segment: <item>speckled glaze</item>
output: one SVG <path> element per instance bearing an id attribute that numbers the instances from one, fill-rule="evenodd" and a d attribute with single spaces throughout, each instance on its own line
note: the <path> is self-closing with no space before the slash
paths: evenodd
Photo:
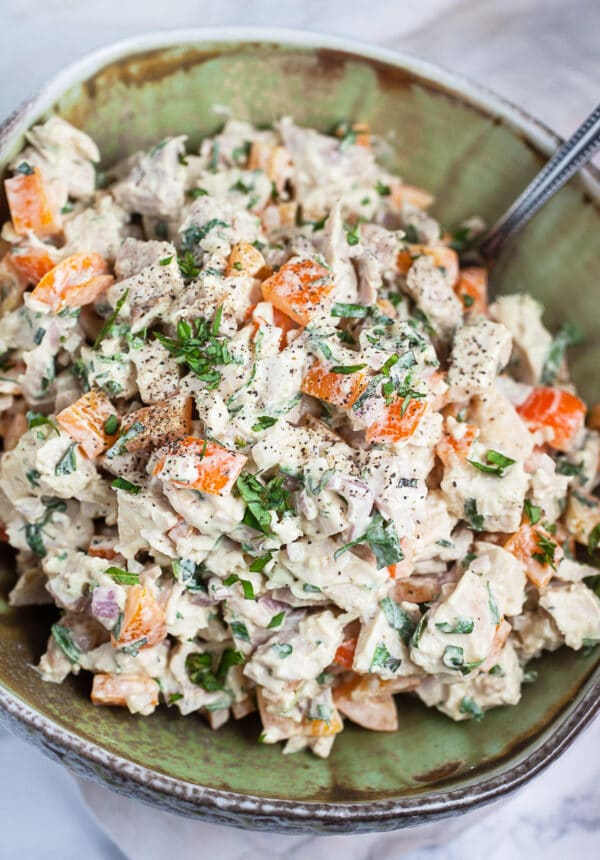
<path id="1" fill-rule="evenodd" d="M 199 717 L 182 718 L 165 708 L 148 718 L 135 718 L 120 710 L 94 708 L 89 701 L 90 677 L 71 678 L 62 686 L 43 684 L 31 666 L 41 655 L 54 611 L 46 609 L 11 610 L 4 599 L 13 576 L 10 557 L 4 558 L 0 575 L 0 720 L 73 771 L 166 810 L 241 827 L 304 833 L 362 832 L 394 829 L 457 814 L 493 801 L 518 788 L 560 754 L 600 708 L 600 655 L 560 651 L 538 660 L 539 681 L 525 689 L 520 705 L 490 712 L 482 723 L 455 723 L 407 696 L 398 698 L 400 730 L 394 734 L 369 733 L 349 724 L 326 762 L 303 753 L 284 759 L 279 748 L 257 745 L 258 722 L 255 716 L 213 734 Z M 474 212 L 491 221 L 516 196 L 556 144 L 555 136 L 499 98 L 418 60 L 329 37 L 283 31 L 241 30 L 169 32 L 141 37 L 98 52 L 66 71 L 0 128 L 0 171 L 23 143 L 23 131 L 40 118 L 55 111 L 95 136 L 107 163 L 166 134 L 189 133 L 191 145 L 218 129 L 228 114 L 265 124 L 288 112 L 300 123 L 327 129 L 344 117 L 365 121 L 388 143 L 387 161 L 408 180 L 436 192 L 435 214 L 450 227 Z M 492 277 L 497 291 L 528 290 L 547 304 L 550 326 L 567 317 L 579 323 L 589 339 L 571 362 L 575 379 L 587 398 L 600 399 L 596 369 L 600 361 L 598 291 L 600 268 L 597 246 L 600 225 L 598 177 L 591 171 L 565 187 L 497 261 Z"/>

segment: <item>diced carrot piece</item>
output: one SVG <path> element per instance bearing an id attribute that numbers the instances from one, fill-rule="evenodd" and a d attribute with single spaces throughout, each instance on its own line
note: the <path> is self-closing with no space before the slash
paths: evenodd
<path id="1" fill-rule="evenodd" d="M 452 249 L 442 245 L 430 246 L 418 244 L 410 244 L 407 248 L 403 249 L 398 253 L 397 260 L 397 266 L 400 273 L 406 275 L 412 266 L 416 258 L 423 255 L 431 257 L 436 267 L 444 270 L 451 285 L 454 287 L 459 277 L 459 261 L 457 253 Z"/>
<path id="2" fill-rule="evenodd" d="M 251 148 L 247 166 L 249 170 L 262 170 L 274 184 L 279 194 L 284 191 L 286 183 L 292 172 L 292 164 L 290 154 L 284 146 L 271 144 L 263 141 L 253 141 Z"/>
<path id="3" fill-rule="evenodd" d="M 109 274 L 108 263 L 98 254 L 94 252 L 88 254 L 80 253 L 65 258 L 44 275 L 32 292 L 31 296 L 49 306 L 52 311 L 56 312 L 66 306 L 73 308 L 81 307 L 94 301 L 113 283 L 114 279 Z"/>
<path id="4" fill-rule="evenodd" d="M 337 710 L 333 710 L 328 721 L 316 719 L 303 718 L 301 723 L 303 736 L 315 738 L 318 737 L 328 737 L 340 733 L 343 729 L 343 724 Z"/>
<path id="5" fill-rule="evenodd" d="M 509 539 L 505 544 L 504 548 L 525 564 L 527 578 L 538 587 L 545 587 L 552 578 L 564 553 L 560 545 L 554 539 L 552 535 L 547 532 L 540 526 L 533 527 L 528 524 L 523 524 Z M 544 542 L 549 542 L 546 546 L 552 545 L 548 555 L 552 555 L 552 564 L 540 561 L 533 556 L 544 556 Z"/>
<path id="6" fill-rule="evenodd" d="M 88 556 L 102 558 L 106 560 L 112 560 L 119 555 L 114 548 L 114 539 L 103 536 L 93 536 L 88 549 Z"/>
<path id="7" fill-rule="evenodd" d="M 95 705 L 117 706 L 127 706 L 127 699 L 132 698 L 147 697 L 149 705 L 157 706 L 158 702 L 159 688 L 155 680 L 146 676 L 138 675 L 112 675 L 104 673 L 94 674 L 92 689 L 91 700 Z"/>
<path id="8" fill-rule="evenodd" d="M 260 251 L 251 244 L 247 242 L 239 242 L 233 246 L 228 260 L 227 273 L 228 276 L 234 276 L 237 274 L 242 274 L 257 278 L 264 276 L 267 268 L 265 260 Z"/>
<path id="9" fill-rule="evenodd" d="M 343 374 L 326 371 L 322 364 L 318 363 L 311 367 L 302 382 L 301 389 L 304 393 L 336 406 L 349 409 L 368 385 L 368 377 L 363 369 L 351 374 Z"/>
<path id="10" fill-rule="evenodd" d="M 104 426 L 108 418 L 115 415 L 115 410 L 110 400 L 102 390 L 92 389 L 59 413 L 56 417 L 58 424 L 74 439 L 79 443 L 83 451 L 89 458 L 93 458 L 107 450 L 117 437 L 107 433 Z"/>
<path id="11" fill-rule="evenodd" d="M 302 326 L 307 325 L 315 314 L 319 311 L 334 289 L 334 284 L 329 271 L 315 260 L 302 259 L 286 263 L 282 268 L 261 284 L 264 300 L 270 301 L 277 308 Z"/>
<path id="12" fill-rule="evenodd" d="M 334 663 L 348 670 L 352 669 L 355 651 L 357 644 L 357 637 L 352 637 L 342 642 L 336 651 L 334 658 Z"/>
<path id="13" fill-rule="evenodd" d="M 13 226 L 16 233 L 20 235 L 26 235 L 29 230 L 41 237 L 53 236 L 60 232 L 62 228 L 60 216 L 49 192 L 40 169 L 36 167 L 31 174 L 16 174 L 12 178 L 5 180 L 5 189 L 10 211 Z"/>
<path id="14" fill-rule="evenodd" d="M 499 655 L 503 648 L 512 629 L 511 625 L 503 617 L 496 627 L 491 650 L 488 656 L 480 666 L 480 670 L 484 672 L 489 671 L 496 663 Z"/>
<path id="15" fill-rule="evenodd" d="M 454 291 L 463 305 L 465 312 L 469 312 L 482 315 L 487 315 L 488 309 L 488 301 L 487 297 L 488 283 L 488 273 L 486 268 L 480 267 L 469 267 L 460 270 L 459 277 L 457 282 L 454 287 Z"/>
<path id="16" fill-rule="evenodd" d="M 41 248 L 28 247 L 20 251 L 14 251 L 6 255 L 6 259 L 24 286 L 31 284 L 37 284 L 56 264 L 45 249 Z"/>
<path id="17" fill-rule="evenodd" d="M 537 387 L 531 392 L 525 401 L 517 406 L 517 411 L 532 431 L 549 428 L 553 431 L 553 439 L 547 444 L 560 451 L 567 451 L 571 448 L 574 438 L 585 422 L 586 407 L 582 400 L 569 392 L 557 388 L 547 387 Z"/>
<path id="18" fill-rule="evenodd" d="M 588 425 L 592 430 L 600 431 L 600 404 L 594 404 L 590 409 L 588 415 Z"/>
<path id="19" fill-rule="evenodd" d="M 448 465 L 450 458 L 450 453 L 453 452 L 461 458 L 466 459 L 469 455 L 473 444 L 479 434 L 479 426 L 472 424 L 463 424 L 464 433 L 459 439 L 450 433 L 446 433 L 438 443 L 436 447 L 436 453 L 445 465 Z"/>
<path id="20" fill-rule="evenodd" d="M 129 453 L 149 448 L 161 447 L 182 437 L 188 435 L 191 429 L 192 403 L 192 398 L 178 395 L 129 413 L 122 419 L 120 435 L 127 437 L 123 442 L 122 451 Z M 131 430 L 134 424 L 136 433 Z"/>
<path id="21" fill-rule="evenodd" d="M 192 489 L 223 496 L 230 494 L 233 487 L 246 462 L 247 458 L 243 455 L 229 451 L 218 444 L 191 436 L 187 436 L 173 443 L 155 466 L 153 474 L 177 487 Z M 195 477 L 187 477 L 192 462 L 196 472 Z M 182 472 L 187 476 L 183 479 Z"/>
<path id="22" fill-rule="evenodd" d="M 433 203 L 434 197 L 428 192 L 416 186 L 405 184 L 396 179 L 392 179 L 390 183 L 391 191 L 390 201 L 393 207 L 397 209 L 401 209 L 403 204 L 407 203 L 421 209 L 426 209 Z"/>
<path id="23" fill-rule="evenodd" d="M 370 442 L 397 442 L 410 437 L 416 430 L 427 408 L 427 403 L 422 400 L 411 399 L 403 415 L 402 412 L 404 399 L 400 399 L 386 407 L 385 415 L 383 419 L 372 424 L 366 431 L 366 440 Z"/>
<path id="24" fill-rule="evenodd" d="M 152 592 L 142 585 L 132 585 L 128 589 L 122 625 L 117 639 L 113 638 L 113 646 L 122 647 L 135 643 L 140 649 L 152 647 L 162 641 L 167 636 L 167 627 L 163 611 L 158 604 Z"/>

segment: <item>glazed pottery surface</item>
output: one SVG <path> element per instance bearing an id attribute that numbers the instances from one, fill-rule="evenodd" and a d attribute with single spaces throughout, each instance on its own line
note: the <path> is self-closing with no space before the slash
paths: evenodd
<path id="1" fill-rule="evenodd" d="M 259 723 L 256 717 L 230 723 L 214 734 L 197 715 L 184 718 L 163 708 L 149 718 L 132 717 L 125 710 L 96 708 L 89 703 L 90 676 L 72 677 L 63 685 L 44 684 L 32 668 L 43 651 L 54 609 L 9 609 L 5 599 L 13 578 L 11 557 L 5 556 L 0 584 L 0 718 L 77 772 L 165 809 L 240 826 L 300 832 L 341 832 L 391 829 L 455 814 L 488 802 L 515 789 L 552 760 L 573 739 L 598 708 L 598 650 L 577 653 L 562 649 L 535 662 L 540 678 L 525 689 L 519 706 L 490 711 L 482 722 L 455 723 L 409 696 L 398 697 L 399 731 L 394 734 L 370 733 L 348 723 L 326 762 L 306 753 L 283 758 L 279 746 L 258 745 Z M 410 183 L 425 186 L 437 195 L 433 213 L 451 228 L 473 213 L 492 221 L 532 177 L 556 142 L 549 132 L 495 96 L 415 59 L 335 39 L 290 32 L 236 30 L 148 35 L 97 53 L 62 74 L 0 129 L 0 169 L 23 145 L 23 130 L 54 111 L 91 134 L 100 146 L 105 164 L 171 134 L 188 133 L 191 150 L 232 116 L 266 125 L 286 113 L 302 124 L 329 131 L 340 119 L 361 120 L 384 140 L 384 159 Z M 579 324 L 586 336 L 585 346 L 573 352 L 572 371 L 579 388 L 589 400 L 600 399 L 600 315 L 599 194 L 597 177 L 590 171 L 564 188 L 507 249 L 493 270 L 493 286 L 498 292 L 529 291 L 547 306 L 546 323 L 555 327 L 567 318 Z"/>

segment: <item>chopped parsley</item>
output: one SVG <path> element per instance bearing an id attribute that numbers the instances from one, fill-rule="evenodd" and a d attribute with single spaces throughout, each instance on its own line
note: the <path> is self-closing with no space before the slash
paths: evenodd
<path id="1" fill-rule="evenodd" d="M 484 516 L 478 513 L 477 508 L 476 500 L 472 498 L 464 501 L 464 518 L 475 531 L 482 531 L 484 527 Z"/>
<path id="2" fill-rule="evenodd" d="M 127 288 L 119 298 L 113 311 L 106 321 L 95 340 L 93 346 L 94 350 L 96 350 L 104 338 L 111 333 L 115 322 L 127 298 L 129 290 Z"/>
<path id="3" fill-rule="evenodd" d="M 120 420 L 118 416 L 115 414 L 109 416 L 103 424 L 103 428 L 107 435 L 111 436 L 116 434 L 119 428 Z"/>
<path id="4" fill-rule="evenodd" d="M 369 669 L 369 672 L 373 672 L 378 669 L 386 669 L 393 673 L 399 669 L 402 662 L 400 658 L 395 658 L 391 656 L 386 646 L 383 642 L 379 642 L 375 648 Z"/>
<path id="5" fill-rule="evenodd" d="M 252 600 L 256 600 L 256 599 L 252 582 L 242 579 L 235 574 L 232 574 L 223 580 L 223 585 L 229 586 L 238 582 L 241 584 L 245 599 Z"/>
<path id="6" fill-rule="evenodd" d="M 356 246 L 360 241 L 359 230 L 359 223 L 357 222 L 354 226 L 347 229 L 346 234 L 346 239 L 348 244 L 352 246 Z"/>
<path id="7" fill-rule="evenodd" d="M 252 425 L 251 430 L 254 432 L 258 432 L 269 428 L 273 426 L 278 420 L 277 418 L 270 416 L 260 416 L 254 424 Z"/>
<path id="8" fill-rule="evenodd" d="M 78 444 L 77 442 L 73 442 L 68 447 L 65 453 L 55 466 L 55 476 L 62 476 L 71 474 L 77 470 L 77 467 L 75 451 Z"/>
<path id="9" fill-rule="evenodd" d="M 52 519 L 54 512 L 65 512 L 67 508 L 66 501 L 53 497 L 44 497 L 43 495 L 41 500 L 46 509 L 44 515 L 38 520 L 32 523 L 27 523 L 24 528 L 26 541 L 32 553 L 39 558 L 43 558 L 46 554 L 46 549 L 43 538 L 43 529 Z"/>
<path id="10" fill-rule="evenodd" d="M 291 655 L 293 651 L 293 646 L 288 643 L 274 643 L 270 646 L 275 652 L 280 659 L 284 659 Z"/>
<path id="11" fill-rule="evenodd" d="M 212 324 L 202 318 L 192 322 L 181 320 L 177 323 L 176 337 L 172 338 L 157 331 L 153 332 L 154 336 L 166 348 L 179 364 L 185 364 L 201 381 L 205 382 L 208 390 L 216 390 L 223 376 L 217 367 L 228 365 L 233 362 L 233 357 L 224 338 L 218 336 L 218 318 Z"/>
<path id="12" fill-rule="evenodd" d="M 134 421 L 132 425 L 124 432 L 119 437 L 111 447 L 106 452 L 105 456 L 110 459 L 121 454 L 126 451 L 127 442 L 136 437 L 139 433 L 143 432 L 144 428 L 143 424 L 138 421 Z"/>
<path id="13" fill-rule="evenodd" d="M 124 585 L 136 585 L 140 584 L 139 574 L 130 572 L 115 566 L 110 566 L 104 572 L 113 579 L 117 584 Z"/>
<path id="14" fill-rule="evenodd" d="M 377 193 L 381 196 L 391 196 L 391 187 L 385 184 L 378 180 L 376 184 L 376 189 Z"/>
<path id="15" fill-rule="evenodd" d="M 571 322 L 567 321 L 563 325 L 555 337 L 550 347 L 544 363 L 540 379 L 542 385 L 551 386 L 554 382 L 557 376 L 564 358 L 565 352 L 568 347 L 581 344 L 583 340 L 583 336 L 581 330 Z"/>
<path id="16" fill-rule="evenodd" d="M 591 554 L 595 551 L 600 543 L 600 522 L 593 527 L 588 537 L 588 550 Z"/>
<path id="17" fill-rule="evenodd" d="M 381 601 L 380 605 L 384 613 L 389 625 L 399 633 L 401 639 L 408 644 L 416 628 L 416 624 L 410 616 L 394 601 L 391 598 L 387 597 Z"/>
<path id="18" fill-rule="evenodd" d="M 474 719 L 479 722 L 483 719 L 484 713 L 482 709 L 475 701 L 472 697 L 464 696 L 461 701 L 459 710 L 462 713 L 470 715 Z"/>
<path id="19" fill-rule="evenodd" d="M 548 537 L 548 536 L 536 531 L 535 535 L 538 551 L 532 554 L 532 558 L 540 564 L 544 566 L 549 566 L 556 571 L 555 554 L 558 545 Z"/>
<path id="20" fill-rule="evenodd" d="M 78 663 L 81 656 L 81 650 L 74 641 L 70 630 L 66 627 L 58 623 L 54 623 L 51 628 L 52 635 L 56 643 L 61 650 L 72 664 Z"/>
<path id="21" fill-rule="evenodd" d="M 493 475 L 502 479 L 506 474 L 507 468 L 514 464 L 515 460 L 500 453 L 490 448 L 486 454 L 485 463 L 470 459 L 467 460 L 472 466 L 485 473 Z"/>
<path id="22" fill-rule="evenodd" d="M 286 612 L 282 611 L 273 616 L 267 626 L 267 629 L 272 629 L 281 626 L 285 618 Z"/>
<path id="23" fill-rule="evenodd" d="M 262 572 L 271 560 L 272 556 L 270 552 L 269 552 L 264 555 L 253 560 L 249 567 L 249 572 Z"/>
<path id="24" fill-rule="evenodd" d="M 223 690 L 229 669 L 236 665 L 241 665 L 244 661 L 244 656 L 237 650 L 227 647 L 223 652 L 216 671 L 212 671 L 213 659 L 212 654 L 195 652 L 187 655 L 185 663 L 186 673 L 193 684 L 203 687 L 208 692 Z"/>
<path id="25" fill-rule="evenodd" d="M 51 419 L 44 415 L 30 410 L 26 414 L 27 421 L 29 430 L 39 426 L 50 426 L 60 437 L 60 431 L 57 425 Z"/>
<path id="26" fill-rule="evenodd" d="M 469 634 L 473 632 L 474 626 L 474 620 L 471 618 L 458 617 L 451 622 L 436 622 L 435 627 L 444 633 L 451 634 Z"/>
<path id="27" fill-rule="evenodd" d="M 164 267 L 169 265 L 172 261 L 173 259 L 173 255 L 163 258 L 159 261 L 159 265 Z"/>
<path id="28" fill-rule="evenodd" d="M 13 173 L 23 175 L 33 175 L 35 171 L 27 161 L 22 161 L 15 169 Z"/>
<path id="29" fill-rule="evenodd" d="M 524 510 L 527 517 L 531 525 L 535 525 L 540 519 L 542 514 L 542 510 L 540 506 L 533 505 L 530 500 L 526 499 L 524 503 Z"/>
<path id="30" fill-rule="evenodd" d="M 136 495 L 140 493 L 141 487 L 133 483 L 122 477 L 118 477 L 111 482 L 111 487 L 118 490 L 122 490 Z"/>
<path id="31" fill-rule="evenodd" d="M 195 199 L 202 196 L 208 196 L 208 193 L 206 189 L 199 187 L 196 188 L 188 189 L 185 195 L 192 199 Z"/>
<path id="32" fill-rule="evenodd" d="M 188 591 L 192 593 L 206 593 L 207 589 L 203 581 L 206 571 L 205 566 L 201 563 L 198 564 L 190 559 L 178 559 L 172 563 L 172 570 L 174 578 L 185 586 Z"/>
<path id="33" fill-rule="evenodd" d="M 366 542 L 375 555 L 378 570 L 404 560 L 404 556 L 394 524 L 390 521 L 385 520 L 378 512 L 371 520 L 364 534 L 360 537 L 340 547 L 334 554 L 335 560 L 352 547 Z"/>
<path id="34" fill-rule="evenodd" d="M 250 638 L 249 633 L 247 627 L 243 622 L 234 621 L 230 622 L 230 626 L 233 636 L 245 642 L 250 643 Z"/>
<path id="35" fill-rule="evenodd" d="M 190 252 L 213 230 L 218 227 L 227 228 L 231 226 L 218 218 L 212 218 L 206 224 L 201 227 L 196 225 L 192 225 L 184 230 L 182 234 L 182 249 L 184 253 Z"/>
<path id="36" fill-rule="evenodd" d="M 583 462 L 576 464 L 570 462 L 564 458 L 559 458 L 556 463 L 556 472 L 561 475 L 571 477 L 581 477 L 584 466 Z"/>
<path id="37" fill-rule="evenodd" d="M 370 307 L 358 304 L 346 303 L 335 303 L 332 307 L 330 314 L 334 317 L 341 318 L 350 318 L 361 319 L 367 317 L 371 312 Z"/>
<path id="38" fill-rule="evenodd" d="M 293 513 L 294 509 L 291 504 L 289 491 L 284 487 L 285 475 L 275 476 L 266 483 L 261 483 L 255 475 L 249 474 L 238 477 L 236 484 L 237 489 L 247 506 L 242 523 L 267 535 L 271 534 L 271 511 L 281 516 L 287 513 Z"/>
<path id="39" fill-rule="evenodd" d="M 363 369 L 367 366 L 364 362 L 360 364 L 352 365 L 336 365 L 330 368 L 330 372 L 338 374 L 342 374 L 349 375 L 353 374 Z"/>

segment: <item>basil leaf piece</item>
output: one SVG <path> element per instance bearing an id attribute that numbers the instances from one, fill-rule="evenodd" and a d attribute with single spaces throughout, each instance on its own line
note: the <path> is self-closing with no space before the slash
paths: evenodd
<path id="1" fill-rule="evenodd" d="M 104 338 L 110 333 L 117 318 L 128 296 L 129 289 L 126 289 L 122 295 L 119 298 L 112 313 L 108 318 L 95 340 L 93 345 L 93 349 L 96 350 Z"/>
<path id="2" fill-rule="evenodd" d="M 72 639 L 71 631 L 66 627 L 58 623 L 54 623 L 51 628 L 51 633 L 56 643 L 72 664 L 78 663 L 81 656 L 81 650 Z"/>
<path id="3" fill-rule="evenodd" d="M 288 643 L 274 643 L 270 646 L 275 652 L 280 659 L 284 659 L 291 655 L 293 651 L 293 646 Z"/>
<path id="4" fill-rule="evenodd" d="M 542 513 L 541 507 L 532 504 L 530 500 L 526 499 L 524 503 L 524 509 L 525 513 L 528 518 L 531 525 L 535 525 L 540 520 Z"/>
<path id="5" fill-rule="evenodd" d="M 484 716 L 484 712 L 472 697 L 464 696 L 461 701 L 460 708 L 459 707 L 460 712 L 469 715 L 478 722 L 482 720 Z"/>
<path id="6" fill-rule="evenodd" d="M 405 559 L 395 527 L 391 521 L 387 521 L 379 514 L 375 514 L 365 532 L 362 536 L 340 547 L 334 554 L 335 559 L 339 558 L 342 554 L 355 545 L 366 542 L 375 555 L 378 569 L 392 565 Z"/>
<path id="7" fill-rule="evenodd" d="M 55 476 L 62 476 L 71 474 L 77 470 L 77 465 L 75 451 L 78 444 L 77 442 L 73 442 L 68 447 L 65 453 L 55 466 Z"/>
<path id="8" fill-rule="evenodd" d="M 250 643 L 250 638 L 247 627 L 243 622 L 234 621 L 229 623 L 233 636 L 245 642 Z"/>
<path id="9" fill-rule="evenodd" d="M 384 613 L 389 625 L 399 633 L 400 637 L 405 643 L 409 643 L 417 625 L 410 617 L 398 604 L 390 598 L 386 597 L 381 601 L 380 605 Z"/>
<path id="10" fill-rule="evenodd" d="M 473 632 L 474 626 L 474 619 L 459 617 L 454 619 L 452 623 L 448 622 L 439 622 L 435 623 L 435 627 L 444 633 L 451 634 L 469 634 Z"/>
<path id="11" fill-rule="evenodd" d="M 478 513 L 477 508 L 476 500 L 472 498 L 464 501 L 464 516 L 471 527 L 476 531 L 482 531 L 484 527 L 484 517 Z"/>
<path id="12" fill-rule="evenodd" d="M 286 613 L 283 611 L 278 613 L 272 617 L 268 625 L 267 624 L 267 629 L 272 629 L 281 626 L 285 618 Z"/>
<path id="13" fill-rule="evenodd" d="M 140 584 L 139 574 L 129 572 L 121 568 L 114 566 L 109 566 L 104 573 L 111 577 L 117 584 L 126 585 L 136 585 Z"/>
<path id="14" fill-rule="evenodd" d="M 111 482 L 111 487 L 115 489 L 122 490 L 136 495 L 141 492 L 141 487 L 132 483 L 126 479 L 122 477 L 118 477 Z"/>
<path id="15" fill-rule="evenodd" d="M 60 431 L 57 425 L 51 419 L 44 415 L 31 410 L 26 413 L 26 417 L 28 425 L 28 429 L 32 429 L 38 426 L 50 426 L 60 437 Z"/>

